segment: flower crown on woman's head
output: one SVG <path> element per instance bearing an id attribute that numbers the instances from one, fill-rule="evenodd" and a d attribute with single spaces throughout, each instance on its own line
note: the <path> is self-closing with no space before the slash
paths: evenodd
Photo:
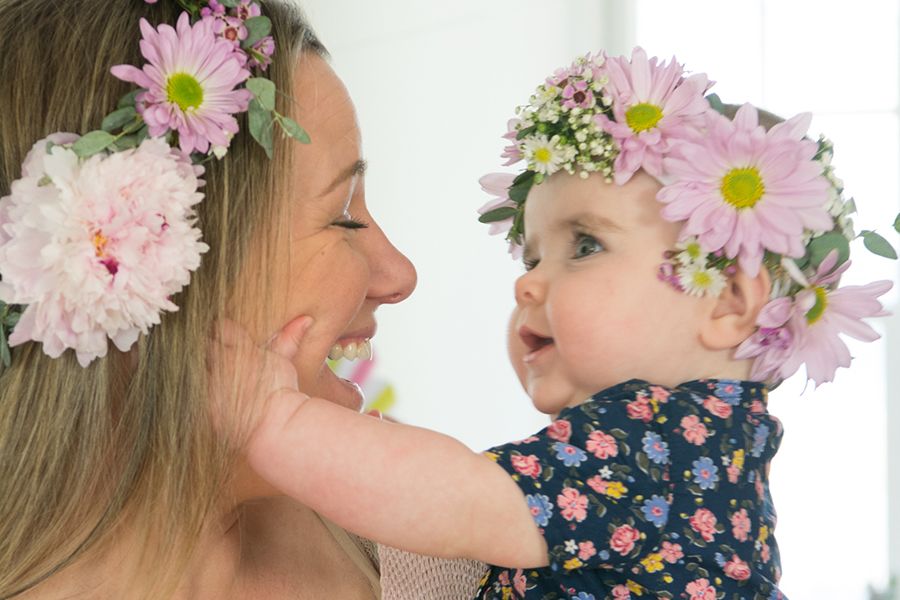
<path id="1" fill-rule="evenodd" d="M 755 334 L 737 349 L 736 359 L 756 358 L 751 379 L 782 381 L 806 363 L 808 378 L 819 384 L 833 379 L 836 368 L 850 366 L 850 354 L 839 333 L 870 342 L 880 337 L 862 318 L 887 315 L 877 298 L 890 289 L 891 281 L 835 289 L 839 278 L 849 265 L 850 241 L 862 236 L 869 251 L 894 259 L 897 255 L 885 239 L 871 230 L 855 235 L 849 215 L 856 211 L 853 201 L 843 198 L 843 183 L 833 174 L 831 142 L 822 137 L 816 142 L 805 138 L 812 116 L 807 112 L 766 129 L 760 125 L 757 108 L 745 103 L 730 120 L 716 94 L 704 96 L 712 84 L 703 73 L 688 76 L 674 58 L 666 65 L 637 46 L 630 59 L 588 54 L 548 77 L 508 126 L 504 167 L 525 160 L 526 168 L 516 176 L 500 172 L 481 178 L 482 189 L 496 197 L 482 207 L 480 221 L 491 224 L 491 234 L 506 232 L 514 258 L 521 257 L 524 232 L 524 207 L 530 188 L 559 170 L 587 179 L 593 171 L 622 186 L 641 168 L 664 185 L 657 195 L 664 220 L 685 223 L 675 250 L 667 252 L 658 277 L 688 294 L 718 296 L 738 266 L 753 277 L 765 265 L 773 279 L 772 301 L 760 313 Z"/>
<path id="2" fill-rule="evenodd" d="M 11 195 L 0 198 L 0 358 L 7 367 L 10 363 L 10 346 L 37 340 L 47 355 L 55 358 L 71 347 L 83 367 L 106 355 L 109 339 L 122 351 L 129 350 L 140 335 L 160 322 L 160 312 L 179 310 L 169 297 L 183 289 L 208 246 L 201 242 L 193 207 L 203 199 L 202 162 L 213 157 L 222 158 L 239 127 L 234 115 L 248 111 L 250 133 L 271 158 L 274 122 L 278 122 L 286 135 L 308 144 L 308 134 L 293 120 L 275 111 L 276 87 L 269 79 L 251 75 L 251 66 L 266 70 L 274 50 L 270 19 L 261 15 L 259 0 L 177 0 L 184 9 L 174 27 L 164 23 L 155 28 L 142 18 L 140 48 L 147 62 L 141 70 L 131 65 L 112 66 L 112 75 L 141 87 L 122 98 L 117 109 L 103 120 L 102 129 L 82 135 L 58 132 L 36 142 L 23 163 L 21 178 L 11 183 Z"/>

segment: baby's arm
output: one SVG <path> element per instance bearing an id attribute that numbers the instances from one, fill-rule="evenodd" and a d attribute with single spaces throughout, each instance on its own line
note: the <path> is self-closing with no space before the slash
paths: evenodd
<path id="1" fill-rule="evenodd" d="M 548 565 L 547 546 L 535 523 L 522 491 L 500 466 L 448 436 L 425 429 L 391 423 L 356 413 L 322 399 L 308 397 L 294 389 L 282 387 L 268 397 L 261 420 L 248 448 L 248 457 L 253 468 L 273 485 L 344 528 L 378 542 L 412 552 L 446 558 L 467 557 L 506 567 L 530 568 Z M 302 334 L 296 321 L 290 323 L 272 345 L 272 350 L 287 360 L 296 353 Z M 274 374 L 272 381 L 287 381 L 284 372 Z M 280 361 L 274 367 L 286 371 L 289 360 Z"/>

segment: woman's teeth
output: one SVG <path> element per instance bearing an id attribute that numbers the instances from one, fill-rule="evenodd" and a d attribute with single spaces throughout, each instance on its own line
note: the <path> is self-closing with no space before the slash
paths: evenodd
<path id="1" fill-rule="evenodd" d="M 352 342 L 343 347 L 339 344 L 335 344 L 330 351 L 328 355 L 329 359 L 335 361 L 343 358 L 351 361 L 356 359 L 363 360 L 369 360 L 372 356 L 371 340 L 366 339 L 360 343 Z"/>

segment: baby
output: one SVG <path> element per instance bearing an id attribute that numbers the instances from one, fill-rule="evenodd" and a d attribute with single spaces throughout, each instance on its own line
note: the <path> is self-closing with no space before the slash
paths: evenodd
<path id="1" fill-rule="evenodd" d="M 756 109 L 746 104 L 726 117 L 704 74 L 685 77 L 680 64 L 658 64 L 638 47 L 630 60 L 587 56 L 548 78 L 510 127 L 507 158 L 528 163 L 519 176 L 490 176 L 481 182 L 500 197 L 485 208 L 482 220 L 508 232 L 513 254 L 522 256 L 527 270 L 516 283 L 509 347 L 512 364 L 535 406 L 555 420 L 537 435 L 477 454 L 445 435 L 367 417 L 297 392 L 290 362 L 312 317 L 294 319 L 270 345 L 270 393 L 248 451 L 252 467 L 275 486 L 350 531 L 393 547 L 431 556 L 475 558 L 493 565 L 482 581 L 477 598 L 596 599 L 659 598 L 782 598 L 778 550 L 773 534 L 776 519 L 767 484 L 770 464 L 783 435 L 778 421 L 767 412 L 767 382 L 778 383 L 804 365 L 815 384 L 831 380 L 838 366 L 849 366 L 849 353 L 837 333 L 871 341 L 879 336 L 860 318 L 885 314 L 877 298 L 891 288 L 888 282 L 836 289 L 854 236 L 839 181 L 832 176 L 830 144 L 805 139 L 809 114 L 763 128 Z"/>

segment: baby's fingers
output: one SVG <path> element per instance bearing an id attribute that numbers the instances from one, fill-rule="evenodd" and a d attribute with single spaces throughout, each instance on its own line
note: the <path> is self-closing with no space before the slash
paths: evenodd
<path id="1" fill-rule="evenodd" d="M 272 340 L 269 345 L 269 350 L 290 361 L 291 361 L 298 351 L 304 335 L 313 324 L 313 318 L 310 316 L 302 316 L 296 318 L 287 324 Z"/>

